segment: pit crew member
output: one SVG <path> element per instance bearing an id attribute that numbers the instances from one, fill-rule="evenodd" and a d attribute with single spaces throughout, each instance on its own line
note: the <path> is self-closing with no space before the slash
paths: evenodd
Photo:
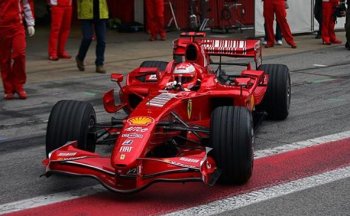
<path id="1" fill-rule="evenodd" d="M 71 27 L 72 11 L 72 0 L 49 0 L 49 2 L 51 13 L 51 28 L 49 40 L 48 50 L 49 60 L 55 61 L 61 58 L 66 59 L 70 59 L 71 57 L 65 49 L 65 46 L 69 36 Z"/>
<path id="2" fill-rule="evenodd" d="M 14 94 L 17 93 L 20 99 L 27 99 L 27 94 L 24 89 L 24 85 L 26 81 L 26 55 L 25 51 L 26 47 L 25 28 L 24 21 L 28 32 L 28 36 L 32 36 L 36 33 L 34 27 L 35 23 L 30 4 L 28 0 L 2 0 L 0 4 L 0 67 L 4 90 L 4 99 L 9 100 L 14 98 Z"/>

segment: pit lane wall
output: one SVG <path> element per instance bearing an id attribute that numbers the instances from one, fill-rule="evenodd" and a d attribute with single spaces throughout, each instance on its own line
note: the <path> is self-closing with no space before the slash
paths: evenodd
<path id="1" fill-rule="evenodd" d="M 287 10 L 287 19 L 293 34 L 304 33 L 308 33 L 316 31 L 319 29 L 318 22 L 314 19 L 314 15 L 313 11 L 315 0 L 287 0 L 289 7 Z M 263 6 L 263 2 L 260 0 L 255 0 L 255 37 L 264 36 L 264 27 Z M 336 29 L 344 29 L 345 18 L 337 18 Z"/>

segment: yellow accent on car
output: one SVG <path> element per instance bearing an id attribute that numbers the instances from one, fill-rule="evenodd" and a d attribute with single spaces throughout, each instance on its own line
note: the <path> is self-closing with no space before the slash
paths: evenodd
<path id="1" fill-rule="evenodd" d="M 154 119 L 150 117 L 144 116 L 138 116 L 130 118 L 127 120 L 130 125 L 142 126 L 146 126 L 155 121 L 154 120 Z"/>

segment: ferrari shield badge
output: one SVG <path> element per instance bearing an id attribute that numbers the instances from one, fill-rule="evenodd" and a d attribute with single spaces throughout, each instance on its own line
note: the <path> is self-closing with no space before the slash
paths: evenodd
<path id="1" fill-rule="evenodd" d="M 187 111 L 188 119 L 191 119 L 192 111 L 192 101 L 193 100 L 189 99 L 187 105 Z"/>

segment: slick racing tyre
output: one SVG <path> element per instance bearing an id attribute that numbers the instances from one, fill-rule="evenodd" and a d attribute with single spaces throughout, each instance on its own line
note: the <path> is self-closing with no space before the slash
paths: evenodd
<path id="1" fill-rule="evenodd" d="M 244 107 L 221 106 L 214 109 L 211 115 L 211 139 L 210 144 L 213 149 L 210 153 L 214 158 L 219 169 L 221 169 L 221 175 L 218 180 L 220 183 L 227 184 L 244 184 L 249 180 L 252 174 L 253 164 L 253 149 L 254 135 L 252 119 L 250 111 Z"/>
<path id="2" fill-rule="evenodd" d="M 96 119 L 96 115 L 93 107 L 90 103 L 77 101 L 63 100 L 56 103 L 52 109 L 49 118 L 47 127 L 46 140 L 46 156 L 52 151 L 62 146 L 69 141 L 77 140 L 78 148 L 84 150 L 95 152 L 95 139 L 89 136 L 89 132 L 95 130 Z"/>
<path id="3" fill-rule="evenodd" d="M 155 67 L 159 69 L 160 71 L 164 71 L 165 70 L 168 63 L 169 62 L 161 61 L 145 61 L 141 63 L 140 67 Z"/>
<path id="4" fill-rule="evenodd" d="M 291 100 L 291 81 L 288 67 L 286 65 L 278 64 L 264 64 L 259 67 L 259 70 L 263 70 L 265 73 L 269 74 L 269 80 L 266 93 L 261 104 L 257 106 L 257 109 L 260 110 L 266 111 L 270 119 L 277 120 L 282 120 L 286 119 L 289 113 L 290 104 Z"/>

